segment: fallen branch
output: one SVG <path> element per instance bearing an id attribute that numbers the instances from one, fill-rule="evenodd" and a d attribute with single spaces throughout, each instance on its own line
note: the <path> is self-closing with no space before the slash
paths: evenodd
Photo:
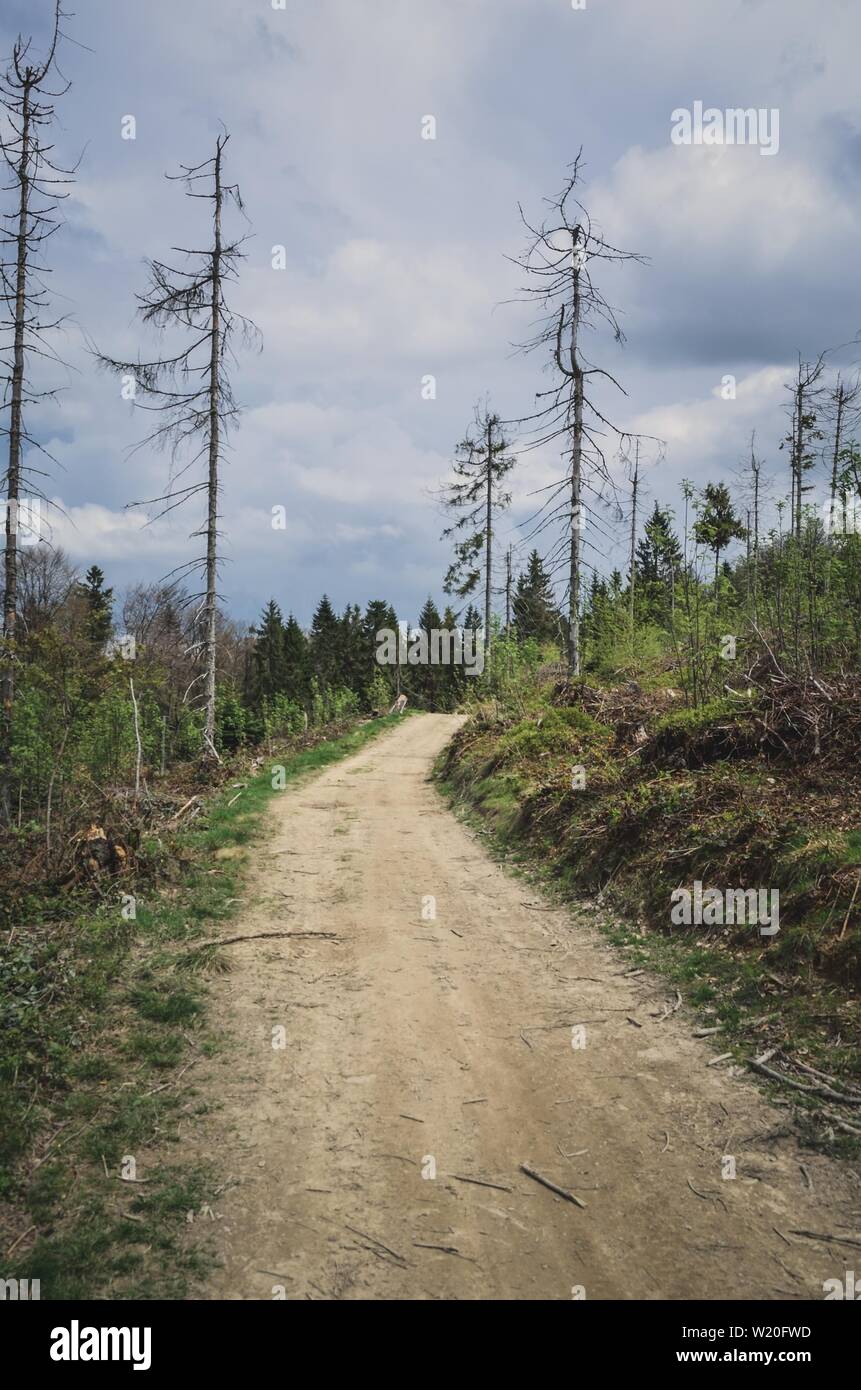
<path id="1" fill-rule="evenodd" d="M 408 1263 L 404 1257 L 396 1252 L 379 1240 L 371 1235 L 357 1228 L 345 1224 L 346 1229 L 363 1238 L 370 1241 L 391 1256 L 397 1261 L 406 1266 Z"/>
<path id="2" fill-rule="evenodd" d="M 210 938 L 189 949 L 200 950 L 207 946 L 224 946 L 240 942 L 263 939 L 304 938 L 331 940 L 340 940 L 340 936 L 334 933 L 328 932 L 285 931 L 281 932 L 268 932 L 236 936 L 229 938 Z"/>
<path id="3" fill-rule="evenodd" d="M 32 1225 L 21 1233 L 11 1246 L 6 1250 L 6 1257 L 10 1256 L 21 1242 L 28 1236 L 36 1230 L 36 1225 Z"/>
<path id="4" fill-rule="evenodd" d="M 661 1015 L 655 1014 L 651 1015 L 656 1018 L 658 1022 L 661 1022 L 676 1012 L 681 1005 L 682 1001 L 682 996 L 677 989 L 675 1001 L 670 1005 L 665 1007 L 664 1011 Z"/>
<path id="5" fill-rule="evenodd" d="M 718 1202 L 723 1208 L 726 1213 L 727 1210 L 726 1205 L 722 1198 L 719 1194 L 713 1193 L 701 1192 L 696 1188 L 688 1177 L 687 1184 L 692 1193 L 702 1200 L 712 1201 L 713 1200 Z"/>
<path id="6" fill-rule="evenodd" d="M 811 1086 L 805 1085 L 765 1065 L 756 1059 L 749 1059 L 748 1064 L 752 1069 L 769 1078 L 806 1094 L 820 1096 L 840 1103 L 852 1105 L 861 1105 L 861 1096 L 851 1095 L 835 1091 L 830 1086 Z"/>
<path id="7" fill-rule="evenodd" d="M 855 886 L 850 904 L 843 922 L 841 930 L 837 939 L 842 941 L 845 935 L 850 916 L 852 912 L 859 889 L 861 885 L 861 875 L 856 879 Z"/>
<path id="8" fill-rule="evenodd" d="M 412 1241 L 413 1246 L 417 1248 L 425 1248 L 456 1256 L 474 1263 L 478 1263 L 474 1258 L 463 1255 L 456 1247 L 451 1246 Z"/>
<path id="9" fill-rule="evenodd" d="M 845 1132 L 857 1136 L 861 1136 L 861 1127 L 852 1124 L 841 1117 L 826 1111 L 824 1113 L 829 1122 Z"/>
<path id="10" fill-rule="evenodd" d="M 861 1092 L 845 1083 L 838 1078 L 793 1058 L 787 1054 L 782 1054 L 789 1063 L 803 1072 L 840 1088 L 850 1095 L 857 1095 L 861 1099 Z"/>
<path id="11" fill-rule="evenodd" d="M 462 1182 L 505 1192 L 509 1193 L 514 1190 L 510 1187 L 492 1182 L 462 1175 L 452 1174 L 451 1177 L 455 1180 Z"/>
<path id="12" fill-rule="evenodd" d="M 790 1228 L 790 1233 L 807 1238 L 827 1242 L 836 1242 L 861 1247 L 861 1238 L 840 1236 L 830 1233 L 819 1233 L 801 1229 L 794 1229 Z"/>
<path id="13" fill-rule="evenodd" d="M 581 1208 L 585 1208 L 587 1204 L 571 1192 L 557 1185 L 528 1165 L 522 1163 L 520 1167 L 522 1172 L 540 1184 L 564 1199 Z"/>
<path id="14" fill-rule="evenodd" d="M 168 827 L 172 826 L 176 822 L 180 819 L 186 810 L 201 799 L 196 793 L 173 815 L 167 823 Z"/>

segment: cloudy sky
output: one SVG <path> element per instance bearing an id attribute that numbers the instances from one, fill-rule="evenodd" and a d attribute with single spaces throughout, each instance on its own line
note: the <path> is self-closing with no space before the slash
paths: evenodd
<path id="1" fill-rule="evenodd" d="M 52 245 L 56 302 L 70 317 L 59 349 L 69 365 L 60 402 L 30 423 L 60 463 L 47 487 L 67 513 L 54 518 L 54 537 L 82 567 L 97 562 L 119 592 L 136 579 L 156 579 L 188 557 L 198 512 L 152 525 L 125 504 L 163 492 L 169 461 L 152 451 L 128 452 L 146 431 L 114 379 L 95 373 L 86 343 L 120 356 L 154 348 L 135 317 L 134 295 L 145 286 L 144 260 L 179 244 L 206 245 L 206 204 L 190 201 L 163 175 L 209 156 L 222 121 L 230 131 L 228 175 L 240 183 L 252 231 L 233 304 L 263 331 L 263 351 L 240 355 L 234 386 L 244 412 L 224 474 L 224 600 L 235 617 L 252 621 L 270 595 L 306 623 L 324 588 L 338 606 L 385 596 L 406 618 L 440 588 L 448 558 L 433 493 L 480 397 L 487 395 L 504 418 L 524 416 L 548 381 L 539 359 L 514 354 L 530 317 L 514 298 L 522 278 L 508 259 L 524 247 L 517 203 L 534 218 L 582 145 L 585 163 L 584 203 L 609 240 L 649 259 L 614 272 L 606 290 L 621 313 L 628 344 L 589 343 L 592 354 L 628 392 L 605 403 L 621 427 L 663 437 L 668 455 L 647 476 L 648 497 L 677 504 L 679 481 L 732 477 L 754 430 L 777 489 L 783 485 L 784 386 L 796 357 L 848 342 L 861 327 L 857 272 L 861 199 L 861 98 L 857 72 L 861 17 L 855 0 L 588 0 L 582 10 L 563 0 L 121 0 L 69 0 L 61 65 L 73 87 L 58 103 L 57 153 L 80 167 L 62 231 Z M 699 101 L 709 108 L 753 107 L 779 111 L 779 148 L 770 156 L 754 145 L 677 145 L 671 141 L 671 113 Z M 523 454 L 515 478 L 515 505 L 499 536 L 523 553 L 536 491 L 556 477 L 559 461 L 548 450 Z M 4 52 L 18 30 L 43 32 L 51 0 L 4 0 L 0 28 Z M 272 507 L 286 507 L 287 529 L 272 530 Z M 286 247 L 286 269 L 272 269 L 272 247 Z M 736 399 L 722 399 L 721 379 L 736 377 Z M 436 400 L 421 398 L 426 375 L 437 378 Z M 132 115 L 137 138 L 122 139 L 123 118 Z M 436 139 L 421 138 L 427 115 L 435 118 Z M 858 349 L 833 357 L 848 367 Z"/>

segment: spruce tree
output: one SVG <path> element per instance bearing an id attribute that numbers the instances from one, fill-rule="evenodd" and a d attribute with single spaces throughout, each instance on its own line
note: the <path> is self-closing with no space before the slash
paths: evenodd
<path id="1" fill-rule="evenodd" d="M 363 665 L 362 694 L 366 707 L 373 713 L 383 713 L 387 711 L 400 691 L 400 684 L 403 673 L 399 665 L 380 665 L 376 659 L 378 645 L 377 634 L 387 630 L 397 634 L 398 630 L 397 618 L 394 609 L 384 600 L 370 600 L 362 619 Z"/>
<path id="2" fill-rule="evenodd" d="M 671 613 L 674 605 L 675 591 L 682 570 L 683 560 L 681 547 L 673 529 L 670 511 L 656 502 L 651 516 L 645 525 L 643 536 L 637 544 L 635 567 L 642 597 L 642 606 L 648 617 L 660 619 Z"/>
<path id="3" fill-rule="evenodd" d="M 362 693 L 367 677 L 367 664 L 365 658 L 365 637 L 361 611 L 358 605 L 348 605 L 339 622 L 337 683 L 358 694 Z"/>
<path id="4" fill-rule="evenodd" d="M 747 532 L 735 512 L 727 485 L 708 483 L 702 493 L 699 516 L 694 526 L 694 535 L 697 541 L 712 551 L 715 557 L 714 576 L 715 592 L 718 584 L 720 555 L 734 539 L 743 539 Z"/>
<path id="5" fill-rule="evenodd" d="M 340 653 L 340 622 L 327 595 L 323 594 L 314 615 L 310 633 L 310 661 L 312 673 L 322 691 L 338 684 L 338 673 Z"/>
<path id="6" fill-rule="evenodd" d="M 644 583 L 667 583 L 680 568 L 682 561 L 681 547 L 673 530 L 670 513 L 656 502 L 651 516 L 644 526 L 645 534 L 637 544 L 636 563 L 638 574 Z"/>
<path id="7" fill-rule="evenodd" d="M 398 630 L 396 615 L 393 608 L 384 600 L 369 600 L 361 623 L 363 648 L 362 687 L 367 691 L 373 683 L 376 673 L 384 672 L 392 683 L 397 684 L 397 669 L 387 666 L 380 666 L 376 659 L 378 633 L 388 630 L 397 634 Z"/>
<path id="8" fill-rule="evenodd" d="M 463 628 L 468 631 L 478 632 L 482 626 L 481 615 L 473 604 L 469 604 L 463 619 Z"/>
<path id="9" fill-rule="evenodd" d="M 285 656 L 285 633 L 281 611 L 275 600 L 271 599 L 263 613 L 255 633 L 256 637 L 253 654 L 252 698 L 256 706 L 285 691 L 287 683 L 287 670 Z"/>
<path id="10" fill-rule="evenodd" d="M 304 706 L 308 703 L 310 674 L 309 667 L 309 645 L 307 637 L 294 616 L 290 614 L 284 627 L 283 643 L 285 676 L 283 690 L 289 698 Z"/>
<path id="11" fill-rule="evenodd" d="M 431 664 L 431 632 L 442 630 L 442 620 L 433 599 L 429 597 L 422 609 L 418 621 L 418 629 L 424 633 L 426 638 L 427 662 L 409 666 L 409 680 L 410 688 L 417 697 L 421 708 L 432 710 L 440 707 L 440 699 L 445 684 L 443 667 Z M 409 646 L 414 649 L 413 642 Z"/>
<path id="12" fill-rule="evenodd" d="M 558 641 L 560 633 L 559 614 L 555 604 L 551 583 L 537 550 L 533 550 L 528 559 L 526 571 L 518 577 L 513 603 L 515 629 L 519 640 L 533 638 L 540 642 Z"/>
<path id="13" fill-rule="evenodd" d="M 105 575 L 98 566 L 94 565 L 87 571 L 84 582 L 80 585 L 80 593 L 86 607 L 86 630 L 89 640 L 99 647 L 103 647 L 110 636 L 113 624 L 113 606 L 114 596 L 113 589 L 104 587 Z"/>

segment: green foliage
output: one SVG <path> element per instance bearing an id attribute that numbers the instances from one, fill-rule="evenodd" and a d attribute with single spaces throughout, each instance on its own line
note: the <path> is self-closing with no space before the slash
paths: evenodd
<path id="1" fill-rule="evenodd" d="M 690 734 L 700 732 L 716 722 L 738 718 L 748 711 L 749 706 L 729 698 L 712 700 L 697 708 L 685 708 L 667 713 L 656 720 L 654 726 L 654 734 L 664 734 L 671 738 L 676 737 L 680 739 Z"/>
<path id="2" fill-rule="evenodd" d="M 384 672 L 384 668 L 377 666 L 367 692 L 368 703 L 372 713 L 378 715 L 387 713 L 394 701 L 394 692 L 391 679 Z"/>
<path id="3" fill-rule="evenodd" d="M 495 515 L 510 504 L 510 496 L 503 489 L 504 480 L 514 466 L 515 459 L 509 452 L 511 444 L 504 434 L 501 418 L 487 407 L 477 405 L 475 410 L 473 428 L 457 446 L 452 467 L 453 478 L 444 489 L 443 506 L 456 519 L 443 533 L 444 538 L 455 537 L 454 557 L 443 582 L 444 593 L 463 599 L 476 592 L 487 568 L 487 552 L 492 540 L 492 528 Z"/>
<path id="4" fill-rule="evenodd" d="M 724 484 L 707 483 L 698 505 L 699 515 L 694 527 L 694 538 L 713 552 L 715 557 L 715 583 L 717 579 L 719 557 L 734 539 L 743 539 L 746 532 L 734 509 L 728 487 Z"/>
<path id="5" fill-rule="evenodd" d="M 558 610 L 553 593 L 550 578 L 537 551 L 533 550 L 528 558 L 526 570 L 518 577 L 512 605 L 515 631 L 521 640 L 532 640 L 541 644 L 551 643 L 560 641 L 564 629 L 561 615 Z"/>
<path id="6" fill-rule="evenodd" d="M 234 751 L 246 742 L 248 733 L 248 713 L 239 696 L 232 688 L 219 687 L 216 699 L 216 745 L 220 751 L 229 752 Z"/>
<path id="7" fill-rule="evenodd" d="M 212 962 L 212 948 L 202 944 L 215 923 L 235 915 L 242 870 L 241 856 L 220 862 L 218 875 L 211 872 L 214 850 L 227 846 L 240 849 L 259 833 L 262 813 L 275 792 L 268 767 L 245 787 L 237 801 L 231 787 L 207 806 L 205 817 L 170 846 L 174 855 L 181 848 L 188 868 L 165 895 L 152 888 L 134 923 L 121 920 L 115 899 L 96 907 L 76 893 L 57 897 L 42 887 L 22 903 L 26 925 L 0 935 L 0 1197 L 18 1208 L 23 1221 L 39 1228 L 34 1248 L 2 1263 L 0 1277 L 40 1278 L 43 1299 L 90 1298 L 109 1288 L 111 1297 L 185 1297 L 208 1263 L 199 1242 L 192 1246 L 186 1216 L 210 1198 L 217 1180 L 203 1169 L 148 1165 L 145 1188 L 105 1181 L 104 1166 L 116 1170 L 124 1154 L 145 1153 L 158 1135 L 167 1143 L 181 1113 L 188 1114 L 194 1093 L 180 1080 L 189 1057 L 189 1031 L 194 1033 L 195 1056 L 212 1051 L 219 1039 L 207 1033 L 205 977 L 194 965 L 202 958 Z M 368 721 L 339 738 L 298 750 L 284 761 L 289 781 L 355 752 L 395 720 Z M 20 1163 L 36 1136 L 62 1138 L 48 1161 L 34 1169 Z"/>
<path id="8" fill-rule="evenodd" d="M 99 566 L 93 565 L 87 572 L 84 582 L 78 587 L 86 608 L 86 631 L 88 639 L 97 647 L 102 647 L 110 635 L 112 627 L 113 589 L 104 587 L 105 576 Z"/>
<path id="9" fill-rule="evenodd" d="M 583 910 L 583 893 L 605 904 L 597 919 L 614 943 L 630 951 L 629 966 L 653 966 L 684 991 L 685 1003 L 703 1009 L 709 1026 L 720 1026 L 720 1050 L 737 1047 L 741 1059 L 762 1048 L 762 1014 L 767 1008 L 775 1037 L 790 1037 L 794 1054 L 858 1087 L 860 1036 L 856 996 L 861 977 L 861 906 L 857 901 L 861 831 L 846 828 L 834 788 L 817 789 L 815 774 L 804 778 L 795 767 L 765 766 L 759 743 L 737 736 L 751 720 L 751 702 L 715 698 L 703 707 L 649 715 L 667 702 L 634 689 L 626 694 L 631 707 L 620 728 L 634 730 L 640 718 L 646 720 L 647 743 L 597 724 L 579 706 L 557 707 L 547 686 L 527 717 L 513 718 L 516 701 L 492 713 L 482 705 L 441 757 L 436 773 L 459 806 L 475 807 L 500 854 Z M 780 893 L 780 932 L 768 941 L 746 924 L 674 929 L 669 918 L 672 890 L 697 880 L 710 887 L 767 885 Z M 660 739 L 666 741 L 665 753 L 694 744 L 723 746 L 720 760 L 670 769 L 650 757 Z M 578 762 L 586 768 L 585 784 L 571 785 L 571 767 Z M 812 828 L 808 818 L 831 815 L 838 823 Z M 611 707 L 622 714 L 622 689 L 613 690 Z"/>
<path id="10" fill-rule="evenodd" d="M 262 714 L 265 732 L 268 737 L 283 737 L 301 732 L 305 725 L 306 716 L 301 704 L 280 691 L 264 702 Z"/>
<path id="11" fill-rule="evenodd" d="M 538 695 L 538 680 L 542 666 L 558 657 L 557 649 L 547 644 L 542 645 L 536 638 L 519 639 L 513 634 L 494 632 L 490 655 L 480 676 L 465 677 L 463 683 L 463 698 L 470 703 L 491 698 L 498 701 L 511 710 L 521 712 L 534 705 Z"/>

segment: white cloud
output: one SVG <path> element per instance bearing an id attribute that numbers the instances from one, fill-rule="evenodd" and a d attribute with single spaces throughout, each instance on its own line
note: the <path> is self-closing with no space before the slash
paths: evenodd
<path id="1" fill-rule="evenodd" d="M 765 161 L 754 146 L 695 147 L 669 146 L 658 149 L 631 148 L 593 189 L 592 211 L 619 245 L 646 252 L 663 266 L 671 266 L 675 275 L 748 278 L 762 273 L 777 279 L 796 266 L 805 280 L 835 254 L 845 252 L 856 232 L 857 214 L 849 202 L 836 195 L 817 170 L 784 152 Z"/>

